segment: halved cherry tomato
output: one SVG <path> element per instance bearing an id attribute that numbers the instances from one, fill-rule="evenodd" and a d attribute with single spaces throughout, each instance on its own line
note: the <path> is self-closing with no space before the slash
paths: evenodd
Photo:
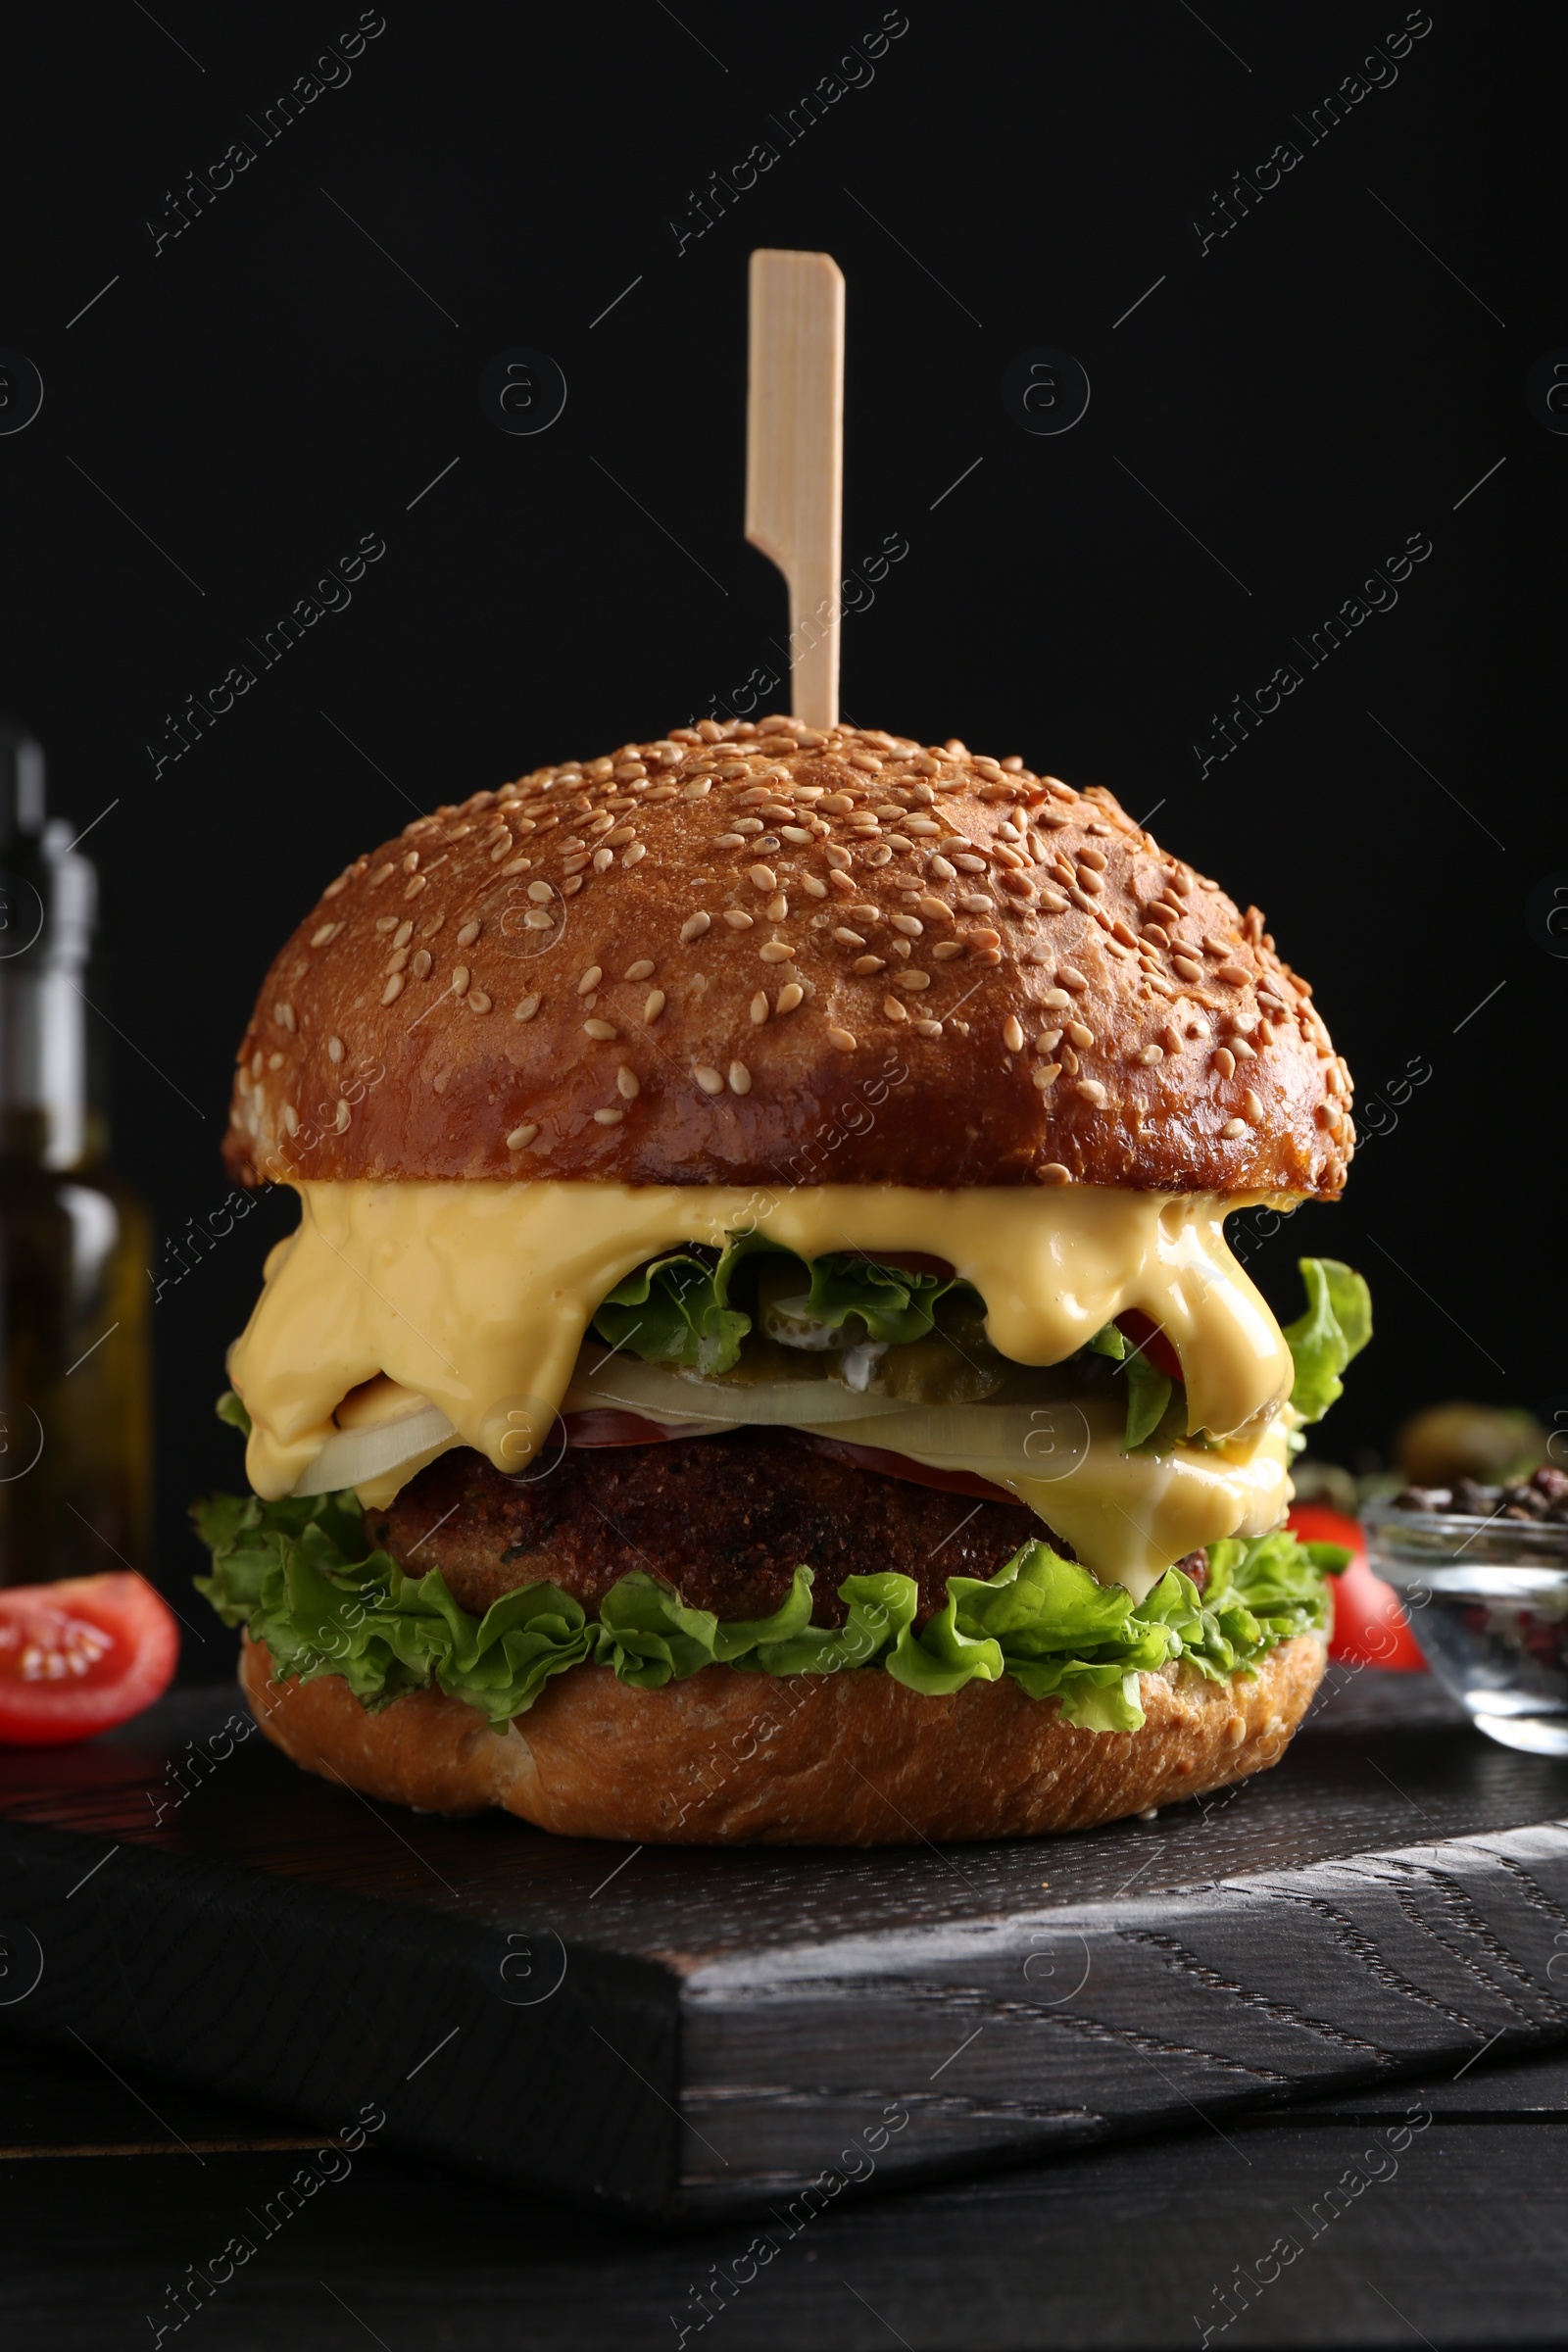
<path id="1" fill-rule="evenodd" d="M 55 1745 L 83 1740 L 131 1718 L 159 1698 L 173 1677 L 178 1654 L 178 1626 L 172 1611 L 145 1579 L 134 1573 L 116 1572 L 42 1585 L 0 1589 L 0 1743 L 26 1746 Z"/>
<path id="2" fill-rule="evenodd" d="M 1352 1551 L 1353 1557 L 1342 1575 L 1334 1580 L 1335 1623 L 1329 1655 L 1336 1660 L 1380 1666 L 1393 1671 L 1427 1671 L 1427 1662 L 1411 1631 L 1403 1608 L 1393 1589 L 1375 1575 L 1368 1564 L 1364 1532 L 1358 1521 L 1323 1505 L 1300 1504 L 1291 1507 L 1287 1523 L 1301 1541 L 1337 1544 Z"/>
<path id="3" fill-rule="evenodd" d="M 1127 1309 L 1115 1318 L 1116 1327 L 1156 1370 L 1177 1381 L 1183 1380 L 1184 1376 L 1177 1351 L 1161 1327 L 1140 1309 Z"/>

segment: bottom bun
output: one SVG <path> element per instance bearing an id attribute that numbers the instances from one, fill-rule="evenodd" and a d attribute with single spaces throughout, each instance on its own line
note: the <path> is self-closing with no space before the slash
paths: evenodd
<path id="1" fill-rule="evenodd" d="M 1137 1734 L 1089 1732 L 1063 1721 L 1057 1700 L 1032 1700 L 1013 1680 L 971 1684 L 948 1698 L 923 1697 L 877 1669 L 772 1679 L 717 1665 L 650 1692 L 620 1683 L 607 1666 L 580 1665 L 549 1682 L 529 1713 L 497 1734 L 469 1703 L 431 1690 L 403 1694 L 378 1713 L 366 1712 L 340 1676 L 274 1682 L 269 1650 L 246 1638 L 239 1677 L 265 1734 L 299 1766 L 377 1798 L 447 1814 L 500 1807 L 554 1834 L 638 1842 L 870 1845 L 991 1838 L 1082 1829 L 1204 1793 L 1276 1764 L 1300 1722 L 1326 1669 L 1325 1641 L 1309 1633 L 1270 1651 L 1253 1678 L 1219 1686 L 1179 1665 L 1140 1677 L 1146 1725 Z"/>

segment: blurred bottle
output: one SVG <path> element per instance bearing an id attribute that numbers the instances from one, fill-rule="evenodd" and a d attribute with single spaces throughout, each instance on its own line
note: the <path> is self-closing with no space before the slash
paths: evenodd
<path id="1" fill-rule="evenodd" d="M 142 1202 L 108 1167 L 103 1039 L 83 995 L 97 904 L 97 876 L 91 861 L 72 849 L 73 828 L 46 818 L 43 753 L 24 730 L 0 724 L 0 1586 L 151 1566 L 150 1219 Z"/>

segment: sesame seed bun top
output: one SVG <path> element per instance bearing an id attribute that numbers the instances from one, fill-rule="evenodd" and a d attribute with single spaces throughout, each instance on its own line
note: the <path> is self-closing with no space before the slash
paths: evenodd
<path id="1" fill-rule="evenodd" d="M 1276 956 L 1262 920 L 1165 852 L 1099 787 L 1081 794 L 1021 764 L 860 728 L 822 732 L 771 718 L 686 728 L 589 761 L 567 761 L 440 809 L 344 869 L 273 961 L 240 1049 L 224 1156 L 238 1181 L 558 1177 L 640 1184 L 863 1182 L 939 1188 L 1074 1182 L 1147 1190 L 1338 1196 L 1352 1147 L 1349 1079 L 1302 982 Z"/>

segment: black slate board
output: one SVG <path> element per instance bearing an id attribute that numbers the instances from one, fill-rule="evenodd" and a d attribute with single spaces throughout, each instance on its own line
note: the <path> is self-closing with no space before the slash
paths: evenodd
<path id="1" fill-rule="evenodd" d="M 555 1839 L 504 1818 L 453 1823 L 382 1807 L 297 1773 L 253 1736 L 227 1690 L 185 1695 L 91 1748 L 0 1755 L 0 2024 L 210 2087 L 258 2097 L 327 2132 L 381 2113 L 387 2139 L 634 2211 L 668 2216 L 820 2205 L 846 2177 L 887 2187 L 1027 2159 L 1060 2147 L 1398 2078 L 1435 2065 L 1514 2057 L 1568 2031 L 1568 1768 L 1486 1743 L 1422 1677 L 1345 1676 L 1276 1773 L 1145 1822 L 1014 1844 L 869 1852 L 636 1849 Z"/>

